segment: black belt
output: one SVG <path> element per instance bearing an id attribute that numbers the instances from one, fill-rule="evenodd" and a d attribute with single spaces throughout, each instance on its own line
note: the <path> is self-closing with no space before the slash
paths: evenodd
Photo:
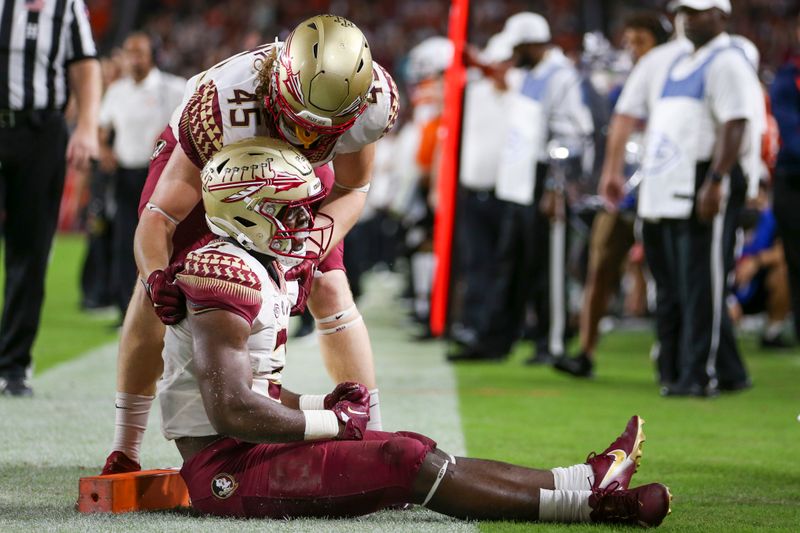
<path id="1" fill-rule="evenodd" d="M 37 110 L 22 110 L 0 109 L 0 129 L 12 129 L 27 126 L 40 126 L 55 116 L 60 115 L 62 111 L 49 109 Z"/>

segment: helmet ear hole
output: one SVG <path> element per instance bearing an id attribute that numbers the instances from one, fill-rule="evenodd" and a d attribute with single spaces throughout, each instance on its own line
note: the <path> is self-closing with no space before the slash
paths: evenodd
<path id="1" fill-rule="evenodd" d="M 256 226 L 256 223 L 244 218 L 239 216 L 234 216 L 234 220 L 243 226 L 243 227 L 248 228 Z"/>

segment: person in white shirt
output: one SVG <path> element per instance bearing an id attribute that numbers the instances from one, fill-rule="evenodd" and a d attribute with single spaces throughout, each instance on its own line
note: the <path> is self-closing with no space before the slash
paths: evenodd
<path id="1" fill-rule="evenodd" d="M 147 175 L 149 162 L 155 150 L 160 150 L 156 142 L 161 132 L 169 121 L 171 114 L 181 101 L 186 80 L 161 71 L 155 65 L 152 44 L 149 37 L 142 33 L 134 33 L 127 38 L 123 47 L 130 69 L 130 75 L 111 84 L 102 101 L 100 112 L 101 137 L 105 166 L 115 168 L 113 186 L 115 205 L 112 234 L 113 243 L 111 272 L 111 283 L 114 302 L 124 314 L 136 283 L 137 272 L 133 252 L 133 240 L 138 220 L 138 204 Z M 109 142 L 113 130 L 113 143 Z"/>
<path id="2" fill-rule="evenodd" d="M 611 210 L 599 210 L 593 218 L 589 242 L 587 274 L 583 294 L 583 302 L 580 314 L 580 352 L 576 357 L 559 359 L 554 364 L 555 369 L 573 376 L 583 378 L 594 378 L 595 350 L 600 339 L 599 324 L 606 312 L 612 296 L 619 288 L 622 273 L 631 249 L 635 242 L 634 229 L 635 217 L 628 207 L 612 206 Z M 668 41 L 672 33 L 672 26 L 664 15 L 656 11 L 639 11 L 625 20 L 623 37 L 624 47 L 634 64 L 657 46 Z M 611 89 L 608 96 L 611 106 L 615 105 L 623 87 L 623 83 Z M 627 140 L 628 145 L 639 147 L 641 134 L 638 127 L 634 136 Z M 629 182 L 627 199 L 633 198 L 633 209 L 635 209 L 635 189 Z M 626 170 L 632 171 L 630 163 Z M 641 130 L 645 127 L 642 121 Z M 619 145 L 613 148 L 619 150 Z"/>
<path id="3" fill-rule="evenodd" d="M 504 358 L 520 335 L 527 306 L 533 305 L 537 316 L 537 356 L 531 362 L 551 361 L 551 355 L 563 355 L 566 318 L 564 251 L 566 247 L 565 216 L 549 216 L 538 207 L 545 195 L 549 165 L 549 146 L 551 141 L 574 147 L 582 145 L 593 129 L 591 114 L 583 100 L 580 75 L 559 49 L 551 46 L 551 33 L 547 21 L 538 14 L 523 11 L 507 19 L 502 33 L 514 51 L 517 68 L 509 70 L 505 78 L 508 89 L 505 106 L 508 128 L 500 155 L 495 192 L 503 213 L 498 256 L 498 273 L 487 290 L 484 308 L 490 324 L 479 335 L 475 344 L 449 356 L 450 360 Z"/>
<path id="4" fill-rule="evenodd" d="M 504 34 L 498 33 L 490 38 L 485 49 L 476 58 L 484 68 L 472 68 L 465 95 L 460 172 L 460 188 L 458 226 L 460 261 L 464 288 L 459 321 L 452 328 L 451 335 L 457 344 L 468 345 L 477 342 L 478 332 L 486 330 L 488 317 L 483 305 L 486 294 L 486 283 L 496 277 L 497 263 L 490 251 L 495 250 L 500 237 L 502 214 L 501 205 L 495 195 L 498 167 L 508 127 L 507 102 L 509 95 L 502 76 L 491 75 L 505 71 L 512 66 L 513 50 Z"/>
<path id="5" fill-rule="evenodd" d="M 642 217 L 645 254 L 657 286 L 656 330 L 659 344 L 658 367 L 664 396 L 712 396 L 720 390 L 740 390 L 751 385 L 737 347 L 730 319 L 725 311 L 725 280 L 733 265 L 733 250 L 738 217 L 744 203 L 746 190 L 757 191 L 758 176 L 751 176 L 748 188 L 739 160 L 746 160 L 744 152 L 748 148 L 748 129 L 762 124 L 763 102 L 756 73 L 742 52 L 724 31 L 731 8 L 729 0 L 679 0 L 671 5 L 678 10 L 678 26 L 684 27 L 686 37 L 653 49 L 633 70 L 617 105 L 608 144 L 626 138 L 636 121 L 648 118 L 637 216 Z M 604 174 L 600 192 L 614 205 L 623 193 L 620 154 L 606 165 L 611 171 Z"/>

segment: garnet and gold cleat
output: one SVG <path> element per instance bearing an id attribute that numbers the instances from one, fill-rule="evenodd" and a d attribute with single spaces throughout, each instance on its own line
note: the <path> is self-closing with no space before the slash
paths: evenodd
<path id="1" fill-rule="evenodd" d="M 605 489 L 596 489 L 589 499 L 589 504 L 592 509 L 590 517 L 593 522 L 612 523 L 632 525 L 637 525 L 643 527 L 655 527 L 661 524 L 664 518 L 671 513 L 671 506 L 672 496 L 669 490 L 665 485 L 658 483 L 647 484 L 633 489 L 619 489 L 618 482 L 614 482 Z"/>
<path id="2" fill-rule="evenodd" d="M 645 421 L 635 414 L 629 421 L 624 432 L 600 454 L 592 452 L 587 458 L 586 462 L 592 469 L 594 476 L 594 480 L 591 486 L 591 490 L 604 489 L 616 481 L 618 489 L 628 489 L 633 475 L 637 470 L 641 462 L 643 444 L 645 440 L 645 435 L 642 427 Z"/>
<path id="3" fill-rule="evenodd" d="M 115 474 L 135 472 L 140 471 L 141 467 L 139 463 L 131 459 L 124 453 L 120 451 L 113 451 L 107 458 L 106 462 L 100 475 L 102 476 Z"/>

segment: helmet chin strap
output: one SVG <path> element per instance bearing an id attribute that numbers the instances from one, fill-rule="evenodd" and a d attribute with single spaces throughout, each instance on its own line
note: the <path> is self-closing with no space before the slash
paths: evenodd
<path id="1" fill-rule="evenodd" d="M 223 237 L 229 237 L 235 239 L 241 246 L 247 250 L 251 250 L 263 253 L 267 253 L 257 249 L 253 241 L 228 222 L 218 217 L 210 217 L 206 214 L 206 218 L 207 224 L 212 232 L 216 235 Z M 269 255 L 274 255 L 270 253 Z"/>

